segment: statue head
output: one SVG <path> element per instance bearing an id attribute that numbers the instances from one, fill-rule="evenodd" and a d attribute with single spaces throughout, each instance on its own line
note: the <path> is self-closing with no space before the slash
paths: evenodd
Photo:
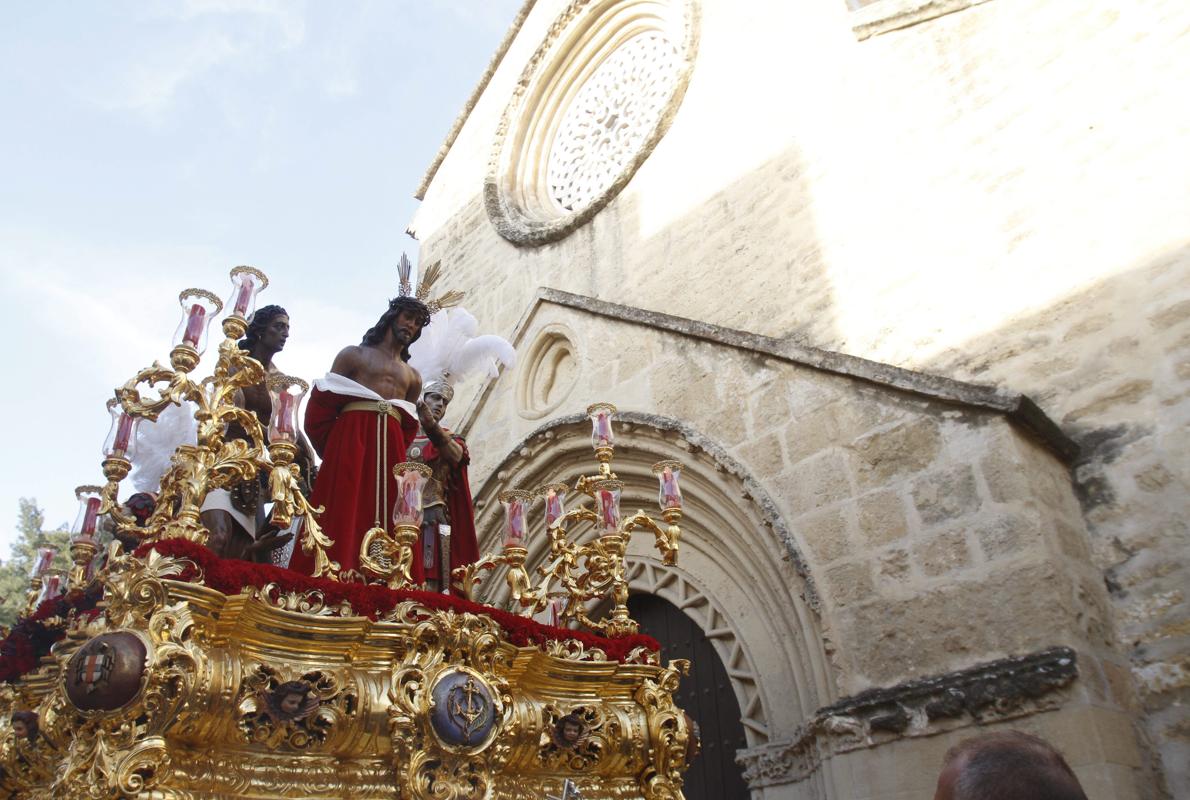
<path id="1" fill-rule="evenodd" d="M 572 748 L 578 745 L 584 734 L 586 727 L 584 721 L 576 714 L 572 713 L 561 717 L 556 724 L 554 737 L 555 741 L 559 746 Z"/>
<path id="2" fill-rule="evenodd" d="M 250 321 L 245 336 L 238 343 L 241 350 L 252 351 L 258 344 L 275 353 L 283 349 L 289 334 L 289 318 L 286 310 L 278 305 L 267 305 L 256 310 Z"/>
<path id="3" fill-rule="evenodd" d="M 409 346 L 419 338 L 422 330 L 430 321 L 430 312 L 425 303 L 413 297 L 400 296 L 390 301 L 388 310 L 383 314 L 375 325 L 365 333 L 361 343 L 366 346 L 374 346 L 379 344 L 391 330 L 401 346 L 401 360 L 408 362 L 410 357 Z M 413 330 L 411 334 L 406 334 L 406 325 Z"/>
<path id="4" fill-rule="evenodd" d="M 440 421 L 445 414 L 446 410 L 454 395 L 453 387 L 448 383 L 439 380 L 429 382 L 423 386 L 423 399 L 435 419 Z"/>
<path id="5" fill-rule="evenodd" d="M 39 728 L 39 719 L 37 713 L 26 710 L 14 712 L 11 717 L 11 724 L 14 735 L 19 739 L 23 738 L 32 741 L 37 737 Z"/>
<path id="6" fill-rule="evenodd" d="M 317 697 L 311 697 L 312 686 L 307 681 L 296 680 L 282 683 L 269 694 L 267 701 L 268 710 L 274 718 L 285 721 L 302 719 L 310 715 L 319 704 Z"/>

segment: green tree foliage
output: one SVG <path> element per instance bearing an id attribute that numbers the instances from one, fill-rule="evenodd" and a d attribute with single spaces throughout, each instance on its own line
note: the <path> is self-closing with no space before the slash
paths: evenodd
<path id="1" fill-rule="evenodd" d="M 29 590 L 29 574 L 37 549 L 43 547 L 53 547 L 58 551 L 52 567 L 66 571 L 70 568 L 69 547 L 69 534 L 66 530 L 44 531 L 44 515 L 34 499 L 20 498 L 17 527 L 18 537 L 11 547 L 10 557 L 0 562 L 0 625 L 11 628 L 19 615 L 24 612 Z"/>

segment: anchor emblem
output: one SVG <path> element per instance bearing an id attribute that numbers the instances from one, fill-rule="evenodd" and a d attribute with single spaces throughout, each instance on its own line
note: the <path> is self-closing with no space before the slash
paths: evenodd
<path id="1" fill-rule="evenodd" d="M 470 744 L 472 736 L 486 718 L 490 703 L 484 693 L 476 683 L 474 678 L 469 676 L 465 684 L 452 688 L 448 694 L 447 704 L 449 717 L 461 730 L 465 745 Z"/>

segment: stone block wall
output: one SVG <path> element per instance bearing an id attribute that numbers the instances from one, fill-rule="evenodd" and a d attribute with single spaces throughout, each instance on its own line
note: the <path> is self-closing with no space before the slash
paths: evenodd
<path id="1" fill-rule="evenodd" d="M 775 475 L 772 492 L 787 499 L 791 525 L 805 532 L 807 556 L 823 567 L 823 590 L 863 622 L 846 588 L 871 584 L 883 603 L 908 605 L 909 587 L 921 586 L 931 603 L 962 602 L 967 578 L 1012 575 L 1014 559 L 1045 551 L 1055 570 L 1088 547 L 1099 576 L 1080 569 L 1054 582 L 1034 573 L 1055 606 L 1071 607 L 1106 579 L 1118 631 L 1175 795 L 1190 793 L 1190 745 L 1184 699 L 1190 683 L 1190 529 L 1190 461 L 1186 430 L 1190 417 L 1190 172 L 1190 106 L 1180 99 L 1190 81 L 1190 6 L 1180 0 L 1146 0 L 1094 9 L 1073 0 L 989 0 L 919 24 L 857 40 L 846 3 L 703 0 L 700 43 L 693 79 L 671 128 L 621 194 L 589 223 L 555 244 L 521 249 L 500 238 L 487 218 L 481 194 L 498 122 L 526 63 L 567 1 L 537 0 L 442 162 L 410 229 L 421 239 L 423 263 L 443 259 L 451 284 L 472 290 L 469 306 L 488 330 L 511 333 L 538 286 L 547 286 L 1028 393 L 1084 447 L 1073 473 L 1081 510 L 1048 501 L 1045 486 L 1070 480 L 1064 473 L 1029 482 L 1027 496 L 1012 481 L 1041 471 L 1027 441 L 1004 446 L 1000 465 L 973 455 L 956 419 L 849 418 L 844 406 L 759 388 L 746 404 L 792 420 L 766 428 L 730 412 L 739 404 L 717 385 L 735 379 L 730 366 L 698 357 L 692 344 L 669 364 L 653 344 L 581 365 L 590 386 L 612 386 L 653 366 L 649 387 L 624 389 L 643 408 L 681 418 L 712 414 L 722 443 Z M 892 488 L 870 488 L 900 464 L 931 460 Z M 1103 622 L 1095 600 L 1073 636 L 1096 640 Z M 858 683 L 877 678 L 853 668 Z M 747 375 L 768 374 L 762 361 Z"/>
<path id="2" fill-rule="evenodd" d="M 832 685 L 821 701 L 1063 644 L 1079 652 L 1081 676 L 1065 705 L 1041 725 L 1058 744 L 1079 747 L 1086 774 L 1103 785 L 1091 796 L 1107 798 L 1111 787 L 1128 786 L 1121 797 L 1150 796 L 1147 769 L 1132 726 L 1136 701 L 1126 662 L 1116 648 L 1111 610 L 1100 571 L 1091 563 L 1085 524 L 1065 466 L 1052 451 L 996 412 L 944 403 L 798 365 L 742 349 L 541 302 L 518 329 L 522 348 L 546 331 L 568 331 L 579 374 L 557 413 L 581 411 L 588 401 L 608 400 L 627 412 L 667 413 L 716 443 L 758 483 L 789 527 L 800 560 L 814 579 Z M 460 394 L 455 412 L 468 430 L 476 488 L 540 425 L 522 413 L 512 372 L 477 395 Z M 1096 729 L 1125 727 L 1127 753 L 1090 752 L 1071 736 L 1047 730 L 1078 712 L 1090 716 Z M 743 584 L 722 584 L 715 591 L 720 603 L 744 617 L 744 632 L 755 637 L 753 661 L 766 663 L 767 624 L 734 601 Z M 899 797 L 887 784 L 836 796 Z M 844 771 L 851 788 L 854 755 L 829 768 Z M 797 722 L 776 711 L 787 736 Z M 938 755 L 923 745 L 910 760 Z M 788 560 L 774 540 L 769 558 Z M 798 687 L 797 696 L 817 695 L 817 687 Z M 918 791 L 910 780 L 895 791 Z M 776 662 L 765 673 L 784 674 Z M 496 479 L 512 481 L 515 470 Z"/>

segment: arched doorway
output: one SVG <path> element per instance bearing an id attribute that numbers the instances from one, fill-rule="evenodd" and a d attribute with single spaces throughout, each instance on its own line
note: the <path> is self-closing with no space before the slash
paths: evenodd
<path id="1" fill-rule="evenodd" d="M 684 678 L 674 701 L 699 724 L 703 751 L 686 773 L 683 791 L 687 800 L 747 800 L 750 794 L 735 759 L 736 751 L 746 747 L 746 738 L 738 701 L 723 663 L 700 627 L 672 603 L 655 595 L 635 594 L 630 597 L 628 605 L 632 617 L 640 624 L 642 632 L 654 637 L 662 644 L 662 662 L 677 658 L 689 659 L 692 664 L 691 674 Z"/>

